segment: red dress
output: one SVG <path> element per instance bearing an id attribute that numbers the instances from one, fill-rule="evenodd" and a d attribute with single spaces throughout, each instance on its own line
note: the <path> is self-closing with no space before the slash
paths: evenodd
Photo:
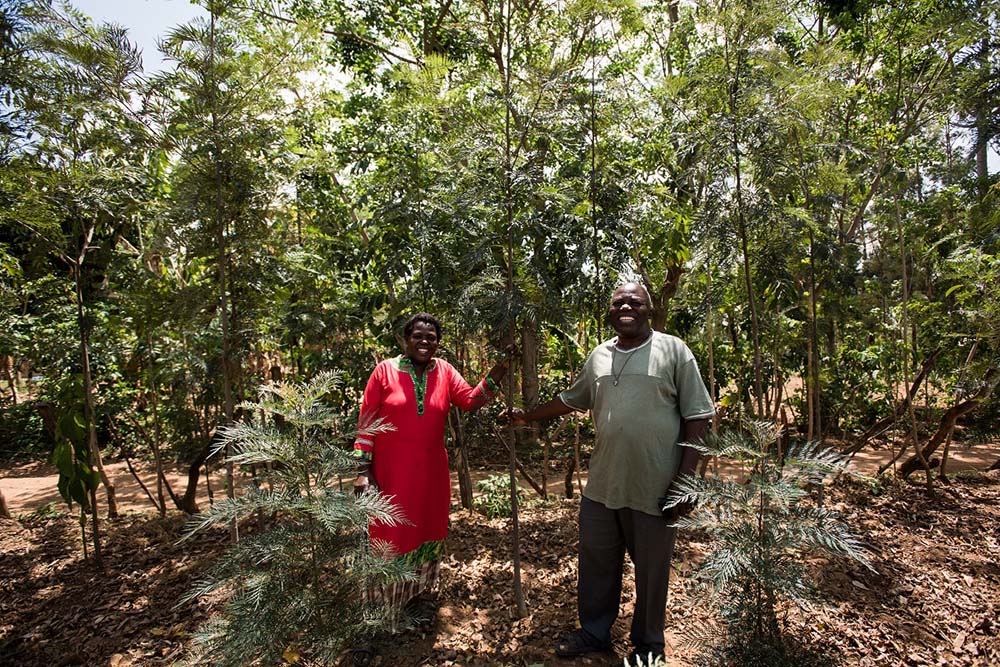
<path id="1" fill-rule="evenodd" d="M 359 434 L 354 444 L 355 454 L 364 458 L 371 457 L 373 478 L 382 493 L 392 497 L 411 525 L 388 526 L 374 523 L 368 531 L 372 540 L 382 540 L 391 544 L 396 555 L 403 556 L 415 567 L 438 558 L 448 529 L 451 485 L 445 441 L 445 431 L 450 407 L 454 405 L 466 411 L 483 407 L 494 394 L 487 379 L 472 388 L 447 361 L 433 358 L 425 370 L 422 380 L 417 379 L 408 358 L 401 356 L 379 363 L 370 376 L 363 396 L 359 421 Z M 395 430 L 371 435 L 363 435 L 364 427 L 377 417 L 394 426 Z"/>

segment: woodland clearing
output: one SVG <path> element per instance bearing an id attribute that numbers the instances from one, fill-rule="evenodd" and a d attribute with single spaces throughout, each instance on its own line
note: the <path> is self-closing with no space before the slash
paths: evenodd
<path id="1" fill-rule="evenodd" d="M 887 477 L 860 481 L 846 477 L 830 489 L 825 501 L 842 513 L 872 551 L 874 572 L 852 563 L 816 561 L 811 564 L 815 582 L 824 599 L 805 610 L 788 610 L 794 634 L 831 647 L 844 665 L 995 665 L 1000 658 L 1000 471 L 981 473 L 966 469 L 929 497 L 917 482 L 899 483 Z M 190 633 L 213 612 L 209 601 L 174 607 L 201 570 L 227 545 L 227 534 L 212 531 L 184 545 L 176 542 L 185 520 L 176 513 L 164 519 L 134 511 L 108 524 L 104 573 L 82 559 L 76 519 L 44 503 L 17 521 L 4 520 L 0 540 L 0 665 L 166 665 L 181 659 Z M 453 506 L 449 552 L 443 561 L 437 622 L 382 644 L 378 664 L 404 667 L 422 665 L 618 665 L 626 652 L 632 590 L 626 576 L 621 616 L 615 627 L 615 653 L 569 661 L 557 659 L 550 650 L 556 639 L 574 627 L 576 523 L 578 501 L 552 497 L 548 501 L 531 503 L 521 515 L 522 565 L 529 617 L 515 620 L 511 611 L 509 520 L 486 518 Z M 668 665 L 688 665 L 684 632 L 709 625 L 714 614 L 693 572 L 709 547 L 702 536 L 691 532 L 678 540 L 668 605 Z M 984 447 L 983 460 L 995 455 L 995 445 Z M 36 489 L 34 503 L 44 500 L 43 489 Z"/>

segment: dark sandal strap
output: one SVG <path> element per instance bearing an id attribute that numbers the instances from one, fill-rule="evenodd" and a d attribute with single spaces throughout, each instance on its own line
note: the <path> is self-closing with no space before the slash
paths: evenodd
<path id="1" fill-rule="evenodd" d="M 374 646 L 369 644 L 352 650 L 352 665 L 355 667 L 368 667 L 373 661 L 376 655 L 376 650 Z"/>

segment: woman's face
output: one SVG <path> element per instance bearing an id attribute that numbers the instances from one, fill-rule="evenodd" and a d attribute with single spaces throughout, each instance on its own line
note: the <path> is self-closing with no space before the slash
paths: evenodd
<path id="1" fill-rule="evenodd" d="M 415 364 L 426 365 L 437 351 L 439 342 L 435 327 L 429 323 L 419 321 L 414 324 L 412 331 L 405 341 L 405 353 Z"/>

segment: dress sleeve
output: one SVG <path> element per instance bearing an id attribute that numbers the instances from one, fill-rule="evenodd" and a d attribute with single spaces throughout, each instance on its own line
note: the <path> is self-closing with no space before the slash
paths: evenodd
<path id="1" fill-rule="evenodd" d="M 361 461 L 370 461 L 373 455 L 375 442 L 372 427 L 378 418 L 381 406 L 384 383 L 384 364 L 379 364 L 373 371 L 368 380 L 361 402 L 357 432 L 354 443 L 353 456 Z"/>
<path id="2" fill-rule="evenodd" d="M 446 375 L 448 381 L 451 403 L 465 411 L 477 410 L 487 404 L 496 394 L 499 388 L 489 377 L 485 378 L 474 387 L 469 384 L 456 369 L 449 364 L 439 362 L 440 366 Z"/>

